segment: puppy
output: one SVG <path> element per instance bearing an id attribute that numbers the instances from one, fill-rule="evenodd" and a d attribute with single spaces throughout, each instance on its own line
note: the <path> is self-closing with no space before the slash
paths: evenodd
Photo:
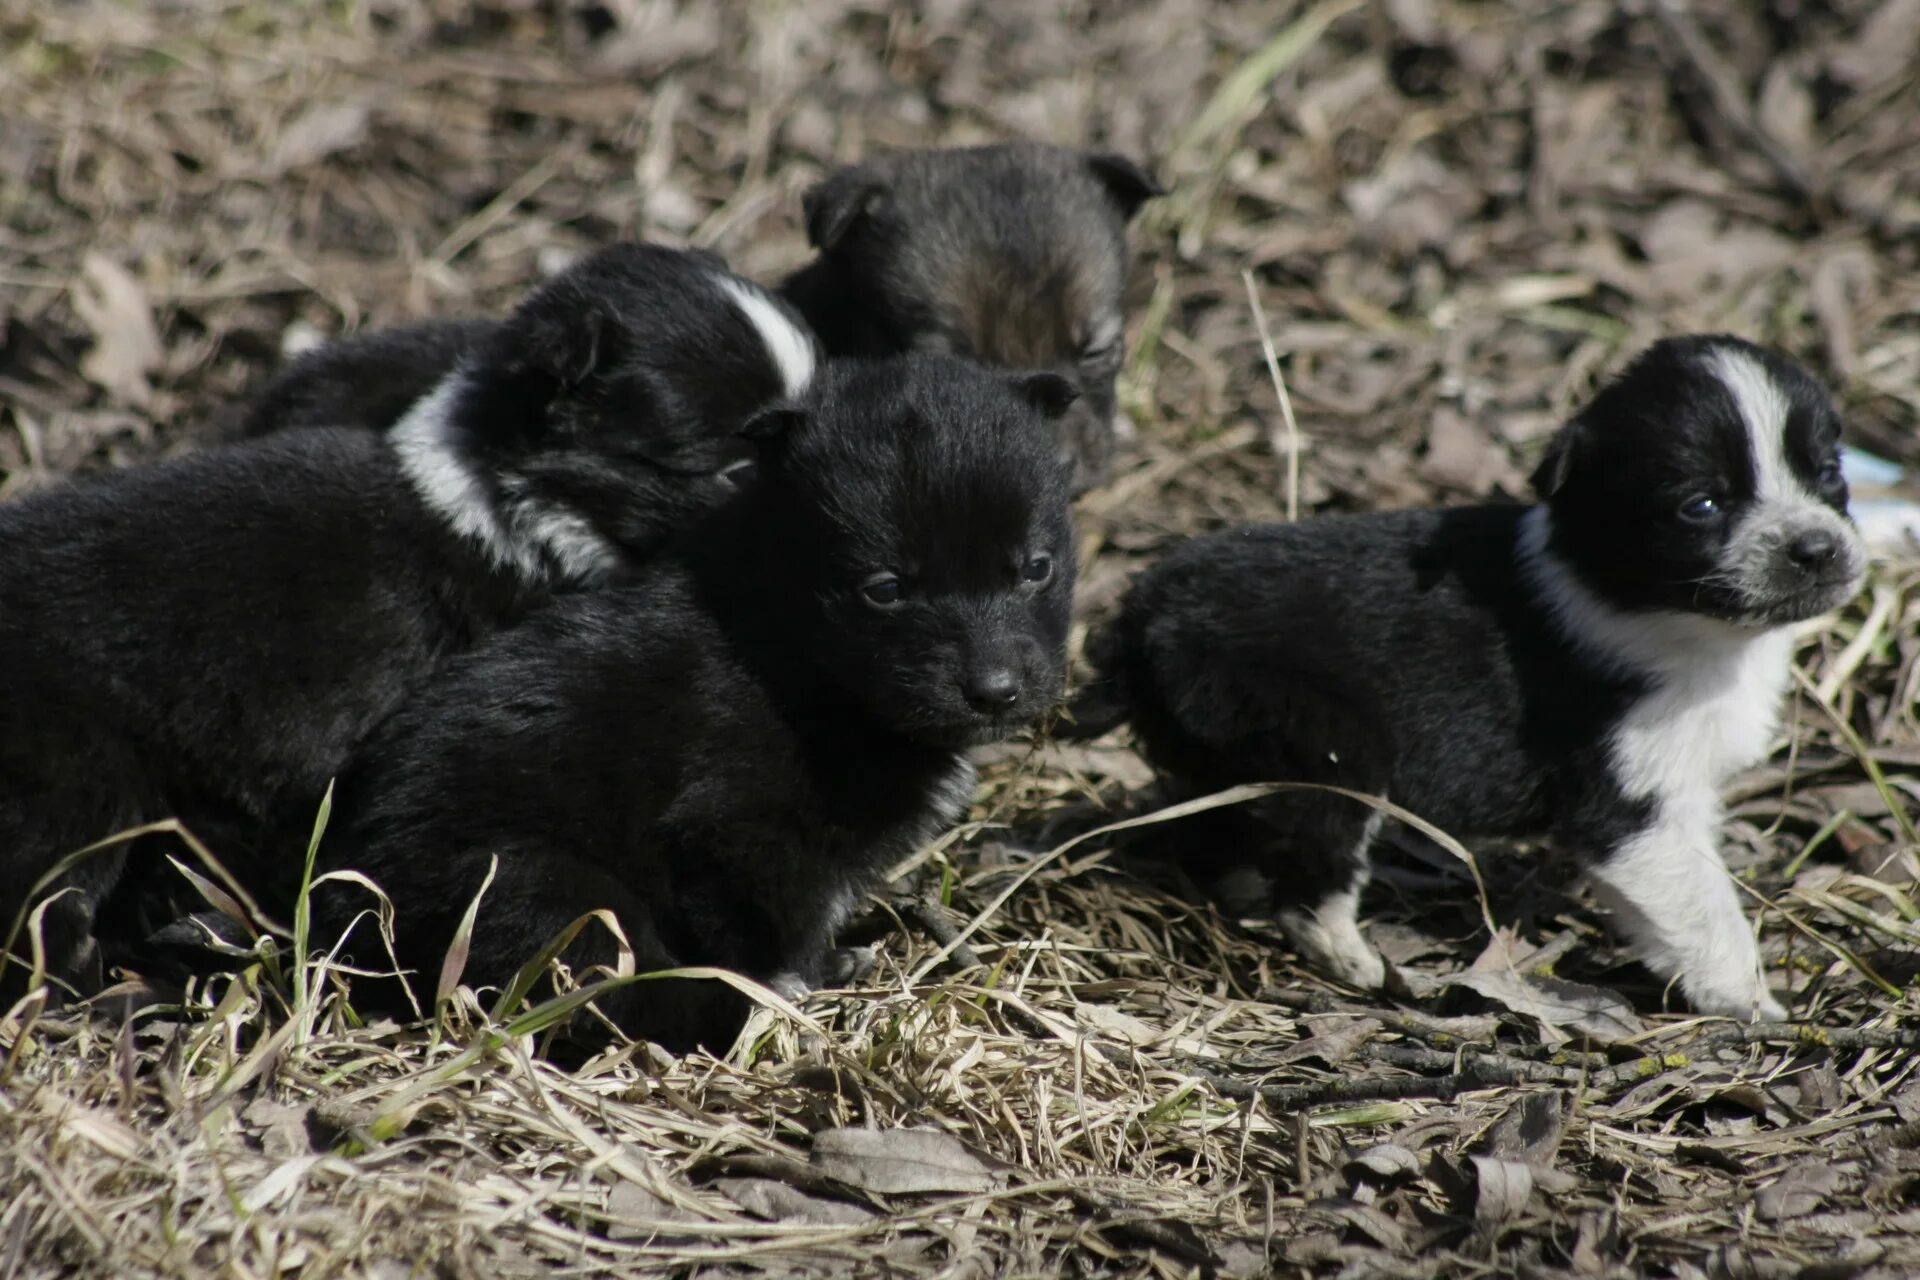
<path id="1" fill-rule="evenodd" d="M 1753 938 L 1717 849 L 1721 784 L 1768 751 L 1790 675 L 1793 625 L 1845 602 L 1860 586 L 1866 557 L 1849 519 L 1838 451 L 1840 423 L 1821 387 L 1795 364 L 1733 337 L 1663 340 L 1641 355 L 1555 437 L 1534 479 L 1540 505 L 1383 513 L 1233 530 L 1181 546 L 1137 580 L 1096 658 L 1106 677 L 1088 690 L 1081 733 L 1128 717 L 1153 764 L 1188 793 L 1268 780 L 1327 784 L 1385 796 L 1457 835 L 1546 833 L 1591 857 L 1591 880 L 1644 963 L 1706 1013 L 1780 1018 L 1785 1012 L 1763 985 Z M 1377 986 L 1384 968 L 1356 926 L 1378 816 L 1350 799 L 1310 791 L 1283 794 L 1181 823 L 1192 870 L 1236 910 L 1273 907 L 1302 954 L 1348 983 Z"/>
<path id="2" fill-rule="evenodd" d="M 364 871 L 393 897 L 401 964 L 432 975 L 495 856 L 499 870 L 482 898 L 464 973 L 472 985 L 502 985 L 541 947 L 588 910 L 616 912 L 642 972 L 687 965 L 722 965 L 793 992 L 815 984 L 836 929 L 882 869 L 961 816 L 974 786 L 966 748 L 1005 737 L 1050 707 L 1060 691 L 1074 571 L 1066 473 L 1053 454 L 1054 428 L 1074 397 L 1070 383 L 1052 374 L 997 375 L 948 357 L 829 364 L 810 395 L 752 428 L 769 433 L 760 481 L 631 587 L 562 601 L 454 663 L 382 730 L 341 786 L 338 828 L 322 851 L 327 866 Z M 738 1028 L 745 1006 L 719 983 L 645 981 L 606 997 L 600 1007 L 626 1030 L 673 1047 L 723 1047 Z M 322 937 L 336 936 L 368 899 L 350 886 L 326 886 L 317 908 Z M 597 927 L 567 955 L 575 966 L 612 961 L 613 947 Z M 385 959 L 366 931 L 353 946 L 363 966 Z"/>
<path id="3" fill-rule="evenodd" d="M 90 481 L 0 507 L 0 916 L 11 918 L 31 885 L 68 852 L 129 826 L 169 816 L 236 837 L 304 824 L 354 746 L 440 664 L 555 593 L 611 583 L 698 512 L 730 497 L 753 448 L 738 432 L 765 404 L 801 393 L 813 373 L 812 340 L 778 299 L 728 274 L 713 258 L 646 246 L 609 249 L 540 290 L 386 436 L 360 431 L 296 430 Z M 96 908 L 121 879 L 125 858 L 116 851 L 75 867 L 46 919 L 53 976 L 82 991 L 98 983 L 100 962 L 91 928 Z"/>
<path id="4" fill-rule="evenodd" d="M 805 195 L 805 229 L 819 256 L 781 285 L 833 355 L 872 355 L 918 350 L 951 352 L 1000 368 L 1055 370 L 1072 378 L 1083 395 L 1062 425 L 1061 452 L 1073 464 L 1076 492 L 1102 483 L 1109 474 L 1114 443 L 1115 379 L 1123 359 L 1126 227 L 1145 200 L 1164 193 L 1152 176 L 1123 156 L 1026 143 L 967 148 L 888 151 L 831 174 Z"/>
<path id="5" fill-rule="evenodd" d="M 805 229 L 819 256 L 780 286 L 833 356 L 881 356 L 919 350 L 952 353 L 1005 369 L 1054 370 L 1072 378 L 1083 395 L 1061 427 L 1061 452 L 1074 466 L 1076 492 L 1099 485 L 1109 475 L 1114 442 L 1115 380 L 1123 359 L 1126 227 L 1145 200 L 1164 193 L 1153 177 L 1124 156 L 1027 143 L 970 148 L 890 151 L 831 174 L 805 194 Z M 469 320 L 433 322 L 333 342 L 293 361 L 260 392 L 240 431 L 249 437 L 291 425 L 347 425 L 384 430 L 456 363 L 491 322 Z"/>
<path id="6" fill-rule="evenodd" d="M 502 322 L 493 319 L 463 318 L 428 321 L 387 330 L 377 330 L 327 342 L 295 357 L 246 404 L 234 436 L 251 439 L 297 426 L 355 427 L 384 430 L 401 420 L 413 405 L 497 332 Z"/>

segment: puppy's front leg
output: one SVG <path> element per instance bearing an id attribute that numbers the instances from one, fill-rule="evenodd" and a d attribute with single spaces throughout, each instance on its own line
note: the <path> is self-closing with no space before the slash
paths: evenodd
<path id="1" fill-rule="evenodd" d="M 1708 796 L 1661 799 L 1650 824 L 1616 845 L 1590 873 L 1597 897 L 1610 908 L 1644 964 L 1662 978 L 1675 979 L 1692 1006 L 1700 1012 L 1744 1019 L 1783 1020 L 1788 1013 L 1764 986 L 1752 931 L 1717 847 L 1721 814 L 1718 801 Z"/>

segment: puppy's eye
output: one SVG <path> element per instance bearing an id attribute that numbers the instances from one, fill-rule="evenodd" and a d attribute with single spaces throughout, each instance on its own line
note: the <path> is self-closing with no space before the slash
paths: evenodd
<path id="1" fill-rule="evenodd" d="M 1835 458 L 1827 461 L 1819 473 L 1817 479 L 1818 484 L 1825 489 L 1836 489 L 1844 483 L 1844 476 L 1840 460 Z"/>
<path id="2" fill-rule="evenodd" d="M 717 474 L 721 480 L 735 488 L 742 488 L 757 479 L 758 467 L 757 463 L 750 459 L 743 459 L 721 469 Z"/>
<path id="3" fill-rule="evenodd" d="M 1029 584 L 1038 585 L 1047 582 L 1053 575 L 1053 561 L 1049 555 L 1041 554 L 1030 557 L 1022 567 L 1022 580 Z"/>
<path id="4" fill-rule="evenodd" d="M 904 598 L 903 585 L 896 576 L 882 574 L 867 580 L 860 589 L 863 599 L 872 607 L 882 610 L 890 610 L 898 606 Z"/>
<path id="5" fill-rule="evenodd" d="M 1101 366 L 1111 362 L 1119 355 L 1119 340 L 1115 338 L 1104 342 L 1092 343 L 1083 348 L 1079 357 L 1082 364 Z"/>
<path id="6" fill-rule="evenodd" d="M 1721 512 L 1720 503 L 1711 495 L 1695 495 L 1682 504 L 1678 511 L 1682 519 L 1698 523 L 1705 523 L 1718 517 Z"/>

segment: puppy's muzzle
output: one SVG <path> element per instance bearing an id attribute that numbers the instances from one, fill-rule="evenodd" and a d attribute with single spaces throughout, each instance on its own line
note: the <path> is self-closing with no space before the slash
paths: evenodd
<path id="1" fill-rule="evenodd" d="M 1768 622 L 1797 621 L 1823 613 L 1847 601 L 1858 589 L 1865 570 L 1865 556 L 1859 536 L 1850 524 L 1838 517 L 1807 522 L 1797 522 L 1761 535 L 1761 554 L 1753 557 L 1743 585 Z"/>
<path id="2" fill-rule="evenodd" d="M 963 695 L 971 708 L 983 714 L 996 714 L 1008 710 L 1019 700 L 1023 686 L 1023 681 L 1018 671 L 1010 666 L 997 664 L 968 672 L 961 683 Z"/>

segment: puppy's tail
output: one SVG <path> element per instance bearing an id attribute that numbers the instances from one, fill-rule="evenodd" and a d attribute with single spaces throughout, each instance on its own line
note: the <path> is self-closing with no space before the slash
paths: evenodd
<path id="1" fill-rule="evenodd" d="M 1085 654 L 1095 671 L 1080 686 L 1068 706 L 1066 715 L 1053 726 L 1052 736 L 1059 741 L 1085 741 L 1100 737 L 1130 720 L 1131 702 L 1122 674 L 1123 666 L 1120 653 L 1122 643 L 1117 623 L 1100 628 L 1088 635 Z"/>

